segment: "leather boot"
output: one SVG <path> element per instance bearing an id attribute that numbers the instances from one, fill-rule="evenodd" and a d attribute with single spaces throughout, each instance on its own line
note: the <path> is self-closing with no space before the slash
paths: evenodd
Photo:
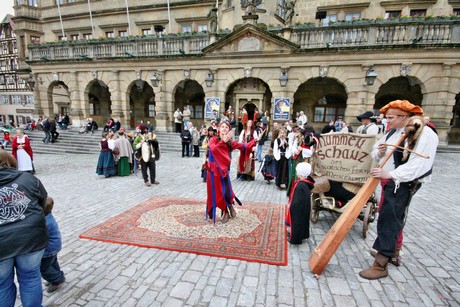
<path id="1" fill-rule="evenodd" d="M 221 223 L 224 224 L 228 222 L 229 220 L 229 214 L 226 210 L 226 212 L 224 212 L 224 214 L 221 220 Z"/>
<path id="2" fill-rule="evenodd" d="M 402 261 L 400 255 L 400 249 L 396 249 L 394 256 L 389 260 L 390 263 L 398 267 L 402 265 Z M 370 254 L 374 257 L 374 259 L 378 252 L 376 250 L 372 249 L 371 248 L 370 253 Z"/>
<path id="3" fill-rule="evenodd" d="M 367 269 L 360 272 L 359 273 L 359 274 L 362 278 L 372 280 L 382 278 L 388 276 L 387 263 L 388 265 L 389 259 L 385 256 L 378 253 L 377 252 L 373 266 Z"/>
<path id="4" fill-rule="evenodd" d="M 230 212 L 231 218 L 235 218 L 237 214 L 236 211 L 233 206 L 231 207 L 230 208 Z"/>

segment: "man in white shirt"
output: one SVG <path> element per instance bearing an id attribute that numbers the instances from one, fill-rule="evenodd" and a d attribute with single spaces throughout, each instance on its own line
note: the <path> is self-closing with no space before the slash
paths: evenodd
<path id="1" fill-rule="evenodd" d="M 406 211 L 411 199 L 422 183 L 431 181 L 431 171 L 439 142 L 437 134 L 430 128 L 424 125 L 420 116 L 424 113 L 420 107 L 416 106 L 405 100 L 397 100 L 390 102 L 379 111 L 386 115 L 391 130 L 380 139 L 374 146 L 371 156 L 378 162 L 390 153 L 392 155 L 384 166 L 375 168 L 370 173 L 372 177 L 382 179 L 383 199 L 381 203 L 377 226 L 377 237 L 372 247 L 376 250 L 375 261 L 372 267 L 358 273 L 364 279 L 376 279 L 388 276 L 387 263 L 395 257 L 397 241 L 405 222 Z M 411 153 L 406 150 L 397 149 L 393 152 L 394 147 L 387 144 L 397 145 L 415 151 Z M 403 142 L 401 136 L 404 133 L 406 138 Z M 418 156 L 415 152 L 422 155 L 427 157 Z M 411 118 L 414 114 L 418 116 Z"/>
<path id="2" fill-rule="evenodd" d="M 366 111 L 366 112 L 356 117 L 362 124 L 357 130 L 356 133 L 361 134 L 373 135 L 377 135 L 379 131 L 378 127 L 375 123 L 371 121 L 371 118 L 375 115 L 370 111 Z"/>

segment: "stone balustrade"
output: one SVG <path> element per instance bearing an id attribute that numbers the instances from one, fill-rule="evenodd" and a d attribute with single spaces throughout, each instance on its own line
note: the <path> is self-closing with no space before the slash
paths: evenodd
<path id="1" fill-rule="evenodd" d="M 290 40 L 302 49 L 362 47 L 408 46 L 418 44 L 426 46 L 430 45 L 449 46 L 460 43 L 460 20 L 443 19 L 443 20 L 416 21 L 412 20 L 406 21 L 402 20 L 394 21 L 376 21 L 341 23 L 326 27 L 302 27 L 278 29 L 272 31 L 282 37 L 284 31 L 292 31 Z M 202 54 L 202 49 L 210 44 L 210 36 L 202 33 L 195 35 L 184 35 L 157 37 L 153 36 L 145 37 L 135 37 L 112 39 L 100 39 L 38 44 L 28 46 L 28 61 L 34 62 L 51 61 L 118 58 L 152 57 L 170 55 Z"/>

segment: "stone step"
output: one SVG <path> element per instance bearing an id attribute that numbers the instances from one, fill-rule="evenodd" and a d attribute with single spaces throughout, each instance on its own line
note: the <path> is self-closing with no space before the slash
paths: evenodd
<path id="1" fill-rule="evenodd" d="M 44 132 L 39 130 L 25 132 L 31 140 L 31 145 L 35 153 L 40 153 L 47 154 L 51 153 L 56 154 L 66 154 L 70 153 L 79 154 L 99 154 L 99 142 L 101 138 L 101 131 L 99 130 L 92 134 L 80 134 L 78 129 L 72 129 L 58 130 L 59 134 L 57 142 L 45 144 L 41 141 L 44 137 Z M 181 152 L 182 148 L 179 134 L 166 132 L 155 132 L 156 136 L 160 144 L 162 152 Z M 203 151 L 200 147 L 200 151 L 203 152 Z"/>

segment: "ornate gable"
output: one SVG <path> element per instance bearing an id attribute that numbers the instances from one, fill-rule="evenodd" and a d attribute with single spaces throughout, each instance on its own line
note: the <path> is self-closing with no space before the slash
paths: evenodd
<path id="1" fill-rule="evenodd" d="M 203 53 L 208 54 L 214 54 L 219 55 L 224 54 L 253 53 L 291 53 L 295 50 L 300 48 L 299 46 L 283 38 L 250 24 L 247 24 L 229 34 L 203 49 Z"/>

